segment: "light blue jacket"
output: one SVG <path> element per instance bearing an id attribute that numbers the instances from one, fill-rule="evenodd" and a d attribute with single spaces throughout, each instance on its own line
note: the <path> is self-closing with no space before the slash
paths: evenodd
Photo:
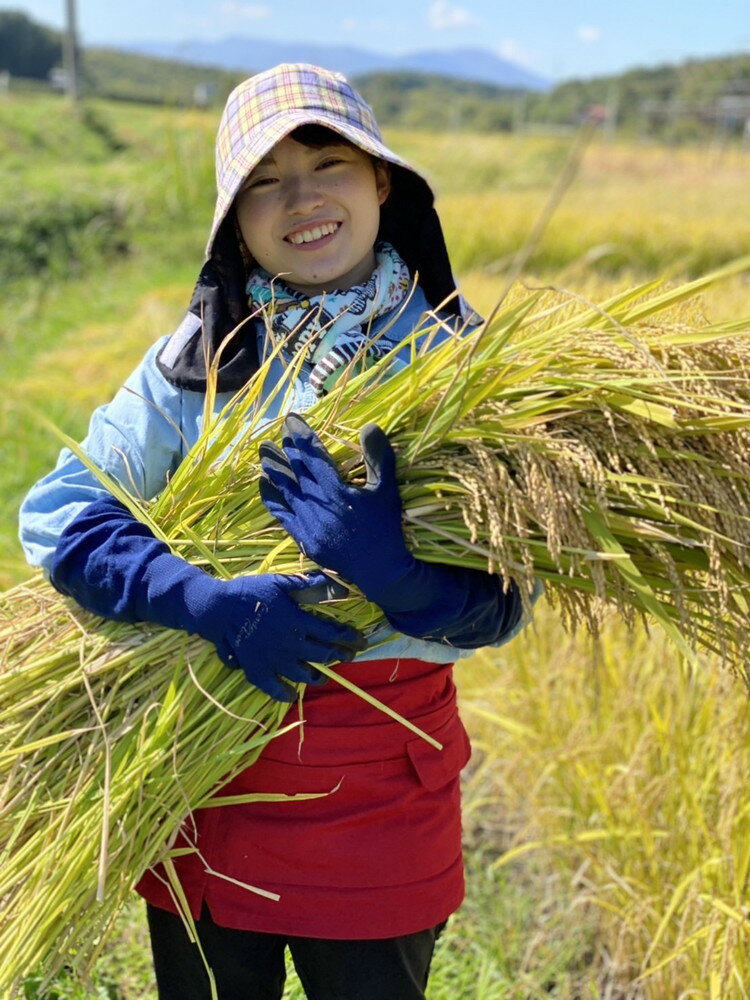
<path id="1" fill-rule="evenodd" d="M 166 337 L 156 342 L 110 403 L 98 408 L 93 414 L 82 447 L 93 463 L 122 484 L 130 492 L 148 501 L 157 496 L 201 433 L 205 398 L 202 393 L 178 388 L 167 381 L 156 366 L 156 359 L 170 338 Z M 98 480 L 67 447 L 61 451 L 55 469 L 33 486 L 20 508 L 20 539 L 29 563 L 48 571 L 60 534 L 87 504 L 108 495 Z M 386 626 L 369 636 L 371 648 L 359 655 L 357 659 L 417 658 L 442 664 L 471 653 L 438 643 L 407 637 Z M 419 326 L 434 328 L 434 316 L 427 315 L 429 307 L 420 288 L 416 289 L 403 312 L 378 342 L 391 349 Z M 286 400 L 287 408 L 304 413 L 316 399 L 308 380 L 311 367 L 304 363 Z M 263 387 L 266 398 L 282 376 L 284 362 L 279 358 L 272 362 Z M 413 347 L 408 345 L 395 355 L 394 371 L 407 364 Z M 280 414 L 281 394 L 277 394 L 267 413 L 268 422 Z M 377 334 L 393 317 L 389 313 L 372 322 L 372 333 Z M 431 334 L 433 346 L 452 335 L 449 327 Z M 230 401 L 233 393 L 219 393 L 216 399 L 216 413 Z M 258 332 L 260 357 L 264 357 L 265 334 L 262 329 Z M 184 332 L 184 324 L 173 334 L 173 345 L 179 348 L 179 338 Z"/>

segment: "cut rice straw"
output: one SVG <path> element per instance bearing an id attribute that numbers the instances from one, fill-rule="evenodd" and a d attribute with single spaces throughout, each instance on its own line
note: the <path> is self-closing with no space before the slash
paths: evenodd
<path id="1" fill-rule="evenodd" d="M 369 420 L 380 423 L 396 447 L 407 543 L 421 559 L 494 571 L 519 587 L 529 610 L 539 580 L 569 628 L 583 624 L 594 631 L 611 608 L 631 623 L 640 618 L 663 625 L 681 655 L 694 663 L 707 651 L 747 682 L 750 572 L 750 354 L 747 325 L 706 326 L 693 301 L 701 289 L 750 267 L 747 259 L 688 285 L 667 290 L 644 284 L 596 306 L 561 295 L 513 289 L 484 332 L 453 333 L 437 323 L 420 331 L 435 342 L 426 352 L 415 335 L 410 366 L 395 372 L 391 358 L 340 383 L 306 414 L 345 474 L 358 482 L 364 471 L 356 435 Z M 0 850 L 1 952 L 0 997 L 11 997 L 25 975 L 41 968 L 49 979 L 65 964 L 83 973 L 102 946 L 119 910 L 145 869 L 177 855 L 177 836 L 194 810 L 204 807 L 283 730 L 286 707 L 248 685 L 240 671 L 228 671 L 202 639 L 153 626 L 104 622 L 82 611 L 37 578 L 6 593 L 0 605 Z M 104 483 L 182 557 L 224 578 L 255 572 L 298 572 L 311 567 L 265 509 L 258 494 L 258 442 L 281 437 L 281 418 L 269 420 L 260 397 L 267 366 L 209 423 L 161 496 L 149 502 L 97 472 Z M 353 590 L 349 598 L 318 609 L 371 633 L 383 625 L 382 613 Z"/>

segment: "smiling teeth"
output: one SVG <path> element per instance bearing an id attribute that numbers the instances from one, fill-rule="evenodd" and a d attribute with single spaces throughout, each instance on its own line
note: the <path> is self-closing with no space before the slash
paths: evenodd
<path id="1" fill-rule="evenodd" d="M 335 232 L 339 227 L 339 223 L 330 223 L 318 227 L 289 235 L 287 238 L 291 243 L 298 245 L 304 243 L 312 242 Z"/>

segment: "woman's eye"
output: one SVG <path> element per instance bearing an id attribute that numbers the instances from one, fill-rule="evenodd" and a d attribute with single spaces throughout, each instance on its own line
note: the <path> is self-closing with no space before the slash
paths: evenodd
<path id="1" fill-rule="evenodd" d="M 338 156 L 330 156 L 322 160 L 318 167 L 324 168 L 329 166 L 333 166 L 344 162 L 342 158 Z"/>
<path id="2" fill-rule="evenodd" d="M 263 187 L 269 186 L 275 183 L 276 179 L 272 177 L 262 177 L 258 178 L 252 179 L 245 184 L 244 190 L 252 190 Z"/>

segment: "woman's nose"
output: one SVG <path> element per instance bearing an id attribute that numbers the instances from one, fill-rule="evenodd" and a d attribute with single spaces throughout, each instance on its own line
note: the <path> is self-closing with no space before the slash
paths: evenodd
<path id="1" fill-rule="evenodd" d="M 318 207 L 323 202 L 323 196 L 319 186 L 315 183 L 315 178 L 299 176 L 290 180 L 287 185 L 287 210 L 294 214 L 306 214 Z"/>

